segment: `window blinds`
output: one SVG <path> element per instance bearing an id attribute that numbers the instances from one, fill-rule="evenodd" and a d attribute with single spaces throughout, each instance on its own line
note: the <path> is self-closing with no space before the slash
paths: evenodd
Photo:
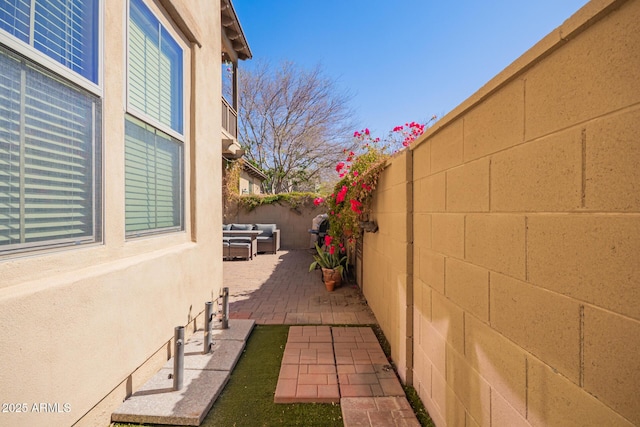
<path id="1" fill-rule="evenodd" d="M 182 145 L 178 141 L 133 117 L 127 116 L 125 123 L 125 165 L 126 231 L 128 235 L 134 235 L 171 229 L 182 229 Z"/>
<path id="2" fill-rule="evenodd" d="M 25 60 L 0 49 L 0 249 L 12 249 L 13 245 L 28 246 L 43 243 L 95 241 L 99 238 L 99 208 L 99 184 L 94 177 L 100 177 L 100 154 L 96 147 L 100 138 L 100 103 L 98 98 L 76 89 L 33 66 Z"/>
<path id="3" fill-rule="evenodd" d="M 0 27 L 22 41 L 26 43 L 94 83 L 98 83 L 98 28 L 99 0 L 35 0 L 32 7 L 32 0 L 0 0 Z"/>
<path id="4" fill-rule="evenodd" d="M 183 122 L 182 89 L 183 85 L 182 64 L 182 50 L 148 9 L 141 2 L 132 0 L 130 12 L 129 41 L 129 104 L 137 110 L 180 134 L 183 134 Z"/>

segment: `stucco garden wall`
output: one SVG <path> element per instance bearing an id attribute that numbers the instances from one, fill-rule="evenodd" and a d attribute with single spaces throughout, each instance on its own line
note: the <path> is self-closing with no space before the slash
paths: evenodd
<path id="1" fill-rule="evenodd" d="M 104 195 L 104 236 L 101 244 L 30 253 L 0 259 L 0 395 L 3 403 L 27 403 L 29 413 L 0 413 L 0 426 L 109 426 L 111 412 L 162 366 L 171 354 L 174 326 L 189 325 L 187 335 L 203 323 L 195 321 L 207 301 L 218 295 L 222 283 L 221 228 L 221 159 L 220 121 L 210 117 L 221 117 L 220 102 L 210 102 L 221 97 L 220 59 L 221 55 L 219 2 L 158 0 L 146 2 L 166 26 L 185 36 L 179 40 L 185 52 L 185 211 L 185 231 L 135 239 L 125 239 L 124 123 L 126 72 L 126 1 L 104 1 L 104 95 L 103 99 Z M 32 404 L 50 404 L 51 412 L 34 412 Z"/>
<path id="2" fill-rule="evenodd" d="M 323 209 L 312 204 L 308 206 L 301 206 L 294 209 L 286 203 L 275 203 L 261 205 L 249 211 L 243 208 L 239 208 L 236 206 L 229 206 L 224 218 L 225 223 L 247 223 L 251 224 L 260 223 L 275 223 L 280 230 L 281 244 L 281 249 L 307 249 L 311 248 L 310 239 L 311 235 L 308 231 L 312 226 L 312 221 L 317 215 L 327 213 Z"/>
<path id="3" fill-rule="evenodd" d="M 393 347 L 394 360 L 417 390 L 437 426 L 630 426 L 640 424 L 640 168 L 640 1 L 592 1 L 439 122 L 412 146 L 411 152 L 393 160 L 383 176 L 375 204 L 375 216 L 381 228 L 378 235 L 364 235 L 364 292 Z M 404 156 L 412 157 L 413 175 L 394 192 L 395 170 L 406 163 Z M 404 229 L 391 231 L 406 215 L 393 209 L 405 205 L 410 213 L 406 228 L 414 231 L 403 249 Z M 414 252 L 408 272 L 402 270 L 402 255 Z M 401 188 L 413 189 L 413 201 L 402 202 Z M 395 214 L 393 225 L 387 222 Z"/>

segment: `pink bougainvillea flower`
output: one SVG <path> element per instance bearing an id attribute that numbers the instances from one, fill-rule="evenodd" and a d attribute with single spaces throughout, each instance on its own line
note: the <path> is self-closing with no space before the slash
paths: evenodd
<path id="1" fill-rule="evenodd" d="M 397 126 L 393 128 L 393 132 L 403 131 L 401 130 L 403 130 L 403 126 Z"/>
<path id="2" fill-rule="evenodd" d="M 345 164 L 344 162 L 339 162 L 336 166 L 336 172 L 339 172 L 344 168 Z"/>
<path id="3" fill-rule="evenodd" d="M 316 197 L 318 198 L 315 198 L 313 203 L 314 203 L 315 206 L 317 206 L 323 203 L 324 201 L 325 200 L 321 197 Z"/>
<path id="4" fill-rule="evenodd" d="M 329 250 L 330 255 L 334 255 L 335 253 L 335 246 L 331 246 L 330 245 Z"/>
<path id="5" fill-rule="evenodd" d="M 361 136 L 360 132 L 356 131 L 355 131 L 353 136 L 356 137 L 356 138 Z"/>
<path id="6" fill-rule="evenodd" d="M 354 178 L 355 177 L 357 177 L 359 173 L 357 172 L 359 171 L 353 171 Z"/>
<path id="7" fill-rule="evenodd" d="M 357 200 L 353 199 L 351 201 L 350 199 L 351 207 L 351 208 L 355 213 L 360 214 L 362 213 L 361 209 L 362 203 Z"/>
<path id="8" fill-rule="evenodd" d="M 336 198 L 336 203 L 338 203 L 338 204 L 343 202 L 346 196 L 346 194 L 348 190 L 347 186 L 343 186 L 339 192 Z"/>
<path id="9" fill-rule="evenodd" d="M 367 128 L 365 128 L 364 133 L 367 135 L 371 134 L 370 133 L 369 129 Z"/>
<path id="10" fill-rule="evenodd" d="M 330 246 L 332 241 L 333 237 L 329 235 L 325 235 L 324 238 L 324 242 L 325 246 Z"/>

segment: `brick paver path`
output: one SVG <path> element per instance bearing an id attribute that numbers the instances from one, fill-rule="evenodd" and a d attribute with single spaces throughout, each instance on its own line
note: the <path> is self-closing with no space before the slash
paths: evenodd
<path id="1" fill-rule="evenodd" d="M 273 254 L 259 254 L 253 261 L 224 261 L 224 286 L 229 287 L 230 297 L 230 318 L 253 319 L 259 324 L 284 324 L 295 325 L 290 328 L 274 398 L 275 403 L 311 402 L 322 403 L 340 403 L 345 426 L 420 426 L 409 405 L 395 373 L 389 364 L 371 328 L 365 327 L 331 327 L 327 325 L 370 325 L 378 323 L 357 286 L 346 284 L 329 293 L 323 284 L 319 271 L 308 272 L 312 257 L 311 252 L 304 250 L 283 251 Z"/>
<path id="2" fill-rule="evenodd" d="M 292 326 L 289 331 L 288 340 L 285 348 L 274 399 L 274 403 L 340 403 L 345 426 L 420 426 L 406 399 L 403 389 L 370 327 Z"/>
<path id="3" fill-rule="evenodd" d="M 356 285 L 344 284 L 331 292 L 327 291 L 322 281 L 320 270 L 309 272 L 309 266 L 313 259 L 311 253 L 305 250 L 283 250 L 275 254 L 260 254 L 251 261 L 227 261 L 223 263 L 224 279 L 224 286 L 229 287 L 230 297 L 230 318 L 254 319 L 257 324 L 376 324 L 376 320 Z"/>

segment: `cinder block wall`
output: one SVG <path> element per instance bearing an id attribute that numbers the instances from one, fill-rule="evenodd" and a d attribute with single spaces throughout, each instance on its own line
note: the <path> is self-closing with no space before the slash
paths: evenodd
<path id="1" fill-rule="evenodd" d="M 411 170 L 411 152 L 404 152 L 392 161 L 381 176 L 374 197 L 372 207 L 379 230 L 376 234 L 366 233 L 363 248 L 364 267 L 363 271 L 362 290 L 384 333 L 391 345 L 393 358 L 403 381 L 407 379 L 407 369 L 410 364 L 405 355 L 410 354 L 411 340 L 407 341 L 408 333 L 407 322 L 411 321 L 404 315 L 410 315 L 407 296 L 411 289 L 411 228 L 411 192 L 410 188 Z"/>
<path id="2" fill-rule="evenodd" d="M 375 207 L 381 235 L 365 236 L 364 291 L 385 331 L 390 331 L 395 361 L 406 371 L 437 425 L 494 426 L 640 426 L 640 175 L 640 0 L 616 1 L 592 1 L 433 127 L 411 148 L 413 171 L 406 188 L 413 188 L 413 211 L 406 228 L 414 231 L 405 251 L 386 242 L 402 242 L 402 232 L 392 238 L 384 218 L 389 216 L 393 170 L 402 159 L 395 159 L 384 176 Z M 405 291 L 397 285 L 396 265 L 383 264 L 385 246 L 398 253 L 413 251 L 413 263 L 406 276 L 414 291 Z M 379 299 L 400 308 L 404 294 L 409 310 L 389 310 Z M 412 319 L 411 327 L 399 327 Z"/>

